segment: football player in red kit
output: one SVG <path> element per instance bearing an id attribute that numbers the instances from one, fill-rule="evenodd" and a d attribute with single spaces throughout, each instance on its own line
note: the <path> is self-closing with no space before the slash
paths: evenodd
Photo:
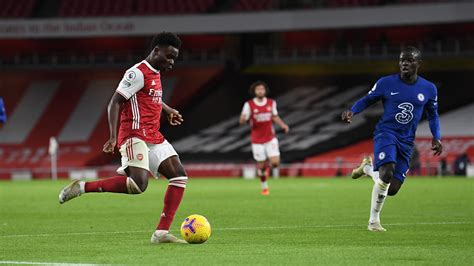
<path id="1" fill-rule="evenodd" d="M 253 156 L 257 163 L 257 174 L 261 181 L 262 189 L 262 195 L 269 195 L 269 189 L 267 181 L 270 171 L 267 161 L 268 160 L 271 168 L 277 171 L 280 164 L 280 154 L 278 142 L 273 125 L 273 121 L 280 126 L 284 131 L 286 135 L 289 131 L 289 127 L 278 115 L 277 108 L 275 100 L 265 97 L 268 93 L 268 87 L 266 83 L 262 81 L 257 81 L 250 85 L 250 94 L 255 97 L 245 103 L 240 117 L 240 124 L 243 125 L 249 122 L 251 127 L 251 139 Z"/>
<path id="2" fill-rule="evenodd" d="M 178 111 L 167 106 L 162 99 L 162 87 L 160 73 L 171 70 L 178 56 L 181 41 L 175 33 L 163 32 L 153 38 L 149 55 L 143 60 L 126 71 L 108 105 L 108 117 L 110 133 L 110 137 L 103 147 L 105 153 L 113 153 L 116 146 L 120 149 L 122 165 L 116 172 L 120 175 L 96 181 L 85 182 L 77 180 L 68 185 L 60 192 L 59 200 L 61 204 L 85 193 L 98 193 L 109 192 L 114 193 L 137 194 L 143 193 L 147 189 L 149 173 L 158 178 L 160 174 L 168 179 L 169 183 L 164 199 L 164 204 L 159 223 L 151 238 L 151 243 L 185 243 L 185 241 L 177 238 L 170 233 L 169 229 L 179 206 L 188 180 L 187 174 L 183 167 L 175 150 L 159 131 L 160 127 L 160 118 L 162 110 L 167 114 L 170 125 L 179 125 L 183 120 Z M 120 127 L 117 134 L 119 117 L 120 119 Z"/>

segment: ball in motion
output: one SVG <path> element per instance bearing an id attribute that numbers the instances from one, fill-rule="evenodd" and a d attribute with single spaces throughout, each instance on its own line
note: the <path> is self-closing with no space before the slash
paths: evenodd
<path id="1" fill-rule="evenodd" d="M 203 216 L 194 214 L 187 217 L 184 221 L 181 226 L 181 235 L 183 239 L 192 244 L 198 244 L 203 243 L 207 241 L 211 234 L 211 226 L 207 219 Z"/>

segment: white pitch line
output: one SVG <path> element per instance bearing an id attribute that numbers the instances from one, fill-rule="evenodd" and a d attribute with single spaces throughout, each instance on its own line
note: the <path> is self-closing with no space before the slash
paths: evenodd
<path id="1" fill-rule="evenodd" d="M 86 266 L 92 266 L 101 265 L 99 264 L 87 264 L 69 263 L 62 263 L 44 262 L 36 262 L 18 261 L 0 261 L 0 264 L 12 264 L 19 265 L 17 264 L 30 265 L 44 265 L 63 266 Z"/>
<path id="2" fill-rule="evenodd" d="M 264 230 L 287 229 L 297 229 L 320 228 L 329 228 L 352 227 L 363 227 L 366 225 L 356 224 L 342 224 L 338 225 L 325 225 L 289 226 L 279 226 L 257 227 L 249 227 L 221 228 L 211 229 L 214 231 L 230 231 L 253 230 Z M 91 235 L 112 234 L 121 234 L 142 233 L 153 232 L 150 230 L 136 230 L 134 231 L 126 231 L 92 232 L 78 232 L 68 233 L 46 234 L 26 234 L 8 235 L 4 235 L 0 236 L 0 238 L 40 237 L 61 236 Z M 474 222 L 462 221 L 452 221 L 448 222 L 431 222 L 409 223 L 401 223 L 383 224 L 389 226 L 406 226 L 429 225 L 447 225 L 466 224 L 470 224 L 474 223 Z"/>

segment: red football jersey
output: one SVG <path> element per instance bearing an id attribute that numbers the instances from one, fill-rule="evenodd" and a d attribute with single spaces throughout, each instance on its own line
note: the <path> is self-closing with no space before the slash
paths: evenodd
<path id="1" fill-rule="evenodd" d="M 116 91 L 128 100 L 123 104 L 120 116 L 120 126 L 118 136 L 118 144 L 119 148 L 128 138 L 136 137 L 148 143 L 158 144 L 164 141 L 163 135 L 159 132 L 160 126 L 160 119 L 162 108 L 162 88 L 160 76 L 160 72 L 152 67 L 148 62 L 144 60 L 127 70 Z"/>
<path id="2" fill-rule="evenodd" d="M 242 113 L 250 120 L 251 132 L 251 142 L 255 144 L 260 144 L 268 142 L 275 138 L 275 133 L 273 125 L 272 118 L 275 115 L 277 115 L 276 102 L 269 98 L 264 98 L 263 102 L 258 102 L 254 97 L 254 99 L 247 101 L 244 106 Z"/>

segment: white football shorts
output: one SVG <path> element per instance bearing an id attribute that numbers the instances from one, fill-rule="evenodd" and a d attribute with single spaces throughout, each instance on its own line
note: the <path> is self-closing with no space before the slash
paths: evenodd
<path id="1" fill-rule="evenodd" d="M 159 178 L 158 168 L 162 162 L 172 156 L 176 156 L 178 155 L 170 143 L 166 139 L 163 143 L 157 144 L 148 143 L 138 138 L 134 137 L 127 140 L 120 148 L 122 166 L 116 170 L 119 175 L 126 175 L 125 169 L 130 166 L 141 168 L 149 171 L 155 178 Z"/>
<path id="2" fill-rule="evenodd" d="M 274 137 L 271 141 L 261 144 L 256 144 L 252 143 L 252 151 L 254 159 L 258 162 L 265 161 L 269 158 L 271 157 L 275 157 L 280 156 L 279 145 L 278 139 Z"/>

